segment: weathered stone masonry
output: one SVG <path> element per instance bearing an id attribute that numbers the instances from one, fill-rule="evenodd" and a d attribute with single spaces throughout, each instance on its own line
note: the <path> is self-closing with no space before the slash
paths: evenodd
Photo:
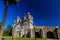
<path id="1" fill-rule="evenodd" d="M 33 17 L 30 13 L 29 11 L 26 16 L 25 14 L 23 21 L 20 17 L 15 18 L 14 22 L 13 31 L 14 32 L 12 32 L 14 37 L 27 37 L 36 38 L 34 37 L 41 38 L 60 38 L 60 27 L 58 26 L 34 26 L 33 21 Z"/>

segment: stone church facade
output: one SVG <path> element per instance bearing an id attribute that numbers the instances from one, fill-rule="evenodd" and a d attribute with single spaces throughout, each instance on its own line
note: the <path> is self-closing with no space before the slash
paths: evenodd
<path id="1" fill-rule="evenodd" d="M 60 27 L 58 26 L 35 26 L 33 23 L 33 17 L 30 13 L 29 11 L 24 17 L 22 20 L 20 17 L 15 18 L 13 28 L 13 32 L 12 33 L 14 37 L 27 37 L 36 38 L 34 37 L 39 38 L 57 38 L 55 39 L 60 38 Z"/>

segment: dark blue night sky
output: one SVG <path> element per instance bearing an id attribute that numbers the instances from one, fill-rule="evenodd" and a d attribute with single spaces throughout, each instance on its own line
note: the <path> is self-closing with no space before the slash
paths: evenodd
<path id="1" fill-rule="evenodd" d="M 30 12 L 34 18 L 34 25 L 40 25 L 53 26 L 58 26 L 56 25 L 60 26 L 60 0 L 21 0 L 18 5 L 19 6 L 13 5 L 9 5 L 7 18 L 6 22 L 5 27 L 9 24 L 13 25 L 14 23 L 14 18 L 17 18 L 15 17 L 20 16 L 22 18 L 24 13 L 25 14 L 28 12 Z M 1 1 L 3 0 L 0 0 L 0 23 L 2 21 L 2 17 L 4 12 L 4 7 L 5 7 L 3 2 Z"/>

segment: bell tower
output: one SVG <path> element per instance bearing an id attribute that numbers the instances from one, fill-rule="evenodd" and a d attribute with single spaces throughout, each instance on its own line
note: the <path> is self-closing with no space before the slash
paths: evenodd
<path id="1" fill-rule="evenodd" d="M 30 13 L 29 11 L 26 16 L 25 14 L 24 20 L 24 24 L 25 23 L 29 26 L 27 26 L 29 29 L 33 29 L 33 17 Z"/>
<path id="2" fill-rule="evenodd" d="M 19 15 L 16 19 L 15 17 L 14 24 L 20 23 L 22 21 L 19 17 Z"/>
<path id="3" fill-rule="evenodd" d="M 33 21 L 33 17 L 30 13 L 29 11 L 26 16 L 25 14 L 24 20 L 24 24 L 26 24 L 25 29 L 26 27 L 26 32 L 29 32 L 30 37 L 33 38 L 34 38 L 34 33 L 33 28 L 34 30 Z"/>
<path id="4" fill-rule="evenodd" d="M 21 21 L 22 21 L 20 17 L 19 19 L 19 15 L 16 19 L 15 17 L 13 28 L 13 32 L 12 33 L 14 37 L 20 37 L 21 31 L 20 33 L 21 29 Z"/>

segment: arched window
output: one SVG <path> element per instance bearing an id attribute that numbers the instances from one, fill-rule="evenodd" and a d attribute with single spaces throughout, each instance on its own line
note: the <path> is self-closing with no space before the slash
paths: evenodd
<path id="1" fill-rule="evenodd" d="M 50 31 L 48 31 L 47 34 L 47 38 L 54 38 L 54 33 Z"/>
<path id="2" fill-rule="evenodd" d="M 39 32 L 35 32 L 35 37 L 38 38 L 42 38 L 43 36 L 43 30 L 41 28 Z"/>

